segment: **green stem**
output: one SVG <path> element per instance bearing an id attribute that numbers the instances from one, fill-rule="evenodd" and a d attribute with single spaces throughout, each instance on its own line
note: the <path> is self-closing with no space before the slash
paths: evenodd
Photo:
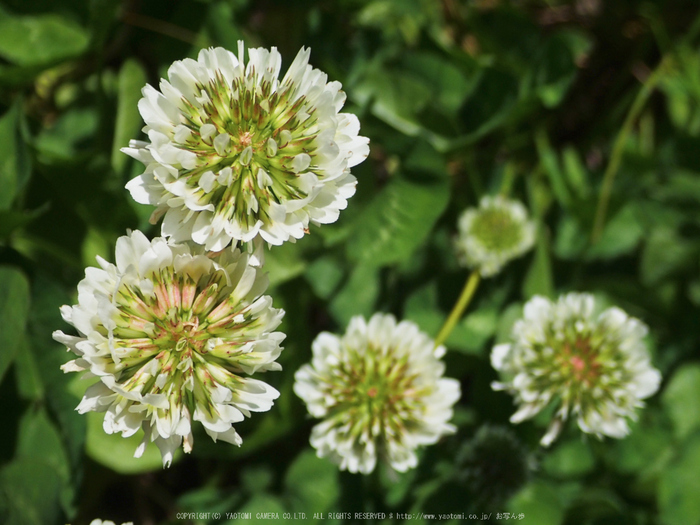
<path id="1" fill-rule="evenodd" d="M 435 339 L 435 347 L 440 346 L 447 338 L 453 330 L 472 298 L 478 286 L 480 279 L 480 274 L 478 269 L 474 269 L 471 273 L 457 302 L 450 313 L 448 318 Z"/>
<path id="2" fill-rule="evenodd" d="M 669 60 L 666 56 L 642 86 L 635 99 L 616 138 L 611 154 L 610 160 L 604 174 L 593 227 L 591 235 L 591 244 L 595 244 L 599 240 L 603 230 L 614 181 L 616 175 L 619 169 L 627 140 L 634 124 L 656 86 L 664 71 Z"/>

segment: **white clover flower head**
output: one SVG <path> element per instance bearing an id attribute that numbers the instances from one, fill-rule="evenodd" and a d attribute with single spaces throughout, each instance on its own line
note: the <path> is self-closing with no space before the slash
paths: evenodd
<path id="1" fill-rule="evenodd" d="M 457 380 L 442 377 L 446 366 L 440 359 L 446 351 L 442 345 L 434 349 L 434 342 L 411 321 L 399 322 L 391 315 L 377 313 L 367 322 L 361 315 L 351 319 L 346 334 L 341 337 L 326 332 L 320 333 L 312 344 L 313 361 L 301 367 L 295 374 L 294 392 L 306 403 L 310 415 L 324 420 L 313 428 L 310 440 L 319 457 L 326 457 L 339 464 L 340 469 L 367 474 L 373 471 L 379 458 L 396 471 L 403 472 L 416 466 L 418 461 L 415 451 L 417 447 L 436 443 L 442 435 L 455 432 L 456 428 L 449 422 L 453 414 L 453 406 L 460 397 L 460 386 Z"/>
<path id="2" fill-rule="evenodd" d="M 89 267 L 78 287 L 78 305 L 61 307 L 62 317 L 77 329 L 80 335 L 75 337 L 56 330 L 52 336 L 79 357 L 61 367 L 66 372 L 87 371 L 84 377 L 98 379 L 86 392 L 77 409 L 81 414 L 89 411 L 104 412 L 104 428 L 107 433 L 120 432 L 126 438 L 143 428 L 145 435 L 134 456 L 140 457 L 149 441 L 155 442 L 161 452 L 165 466 L 169 466 L 175 450 L 182 444 L 184 452 L 190 452 L 193 444 L 192 421 L 200 421 L 210 437 L 238 445 L 243 441 L 232 426 L 252 413 L 269 410 L 279 393 L 266 383 L 248 376 L 258 372 L 282 369 L 276 360 L 282 349 L 283 333 L 272 331 L 280 324 L 284 311 L 272 308 L 272 298 L 263 295 L 268 281 L 259 269 L 249 264 L 249 256 L 236 249 L 206 256 L 202 247 L 168 243 L 160 237 L 150 241 L 138 230 L 118 239 L 116 246 L 116 266 L 98 257 L 99 268 Z"/>
<path id="3" fill-rule="evenodd" d="M 583 293 L 569 293 L 559 298 L 557 303 L 536 295 L 524 306 L 524 317 L 514 324 L 512 336 L 513 343 L 496 345 L 491 352 L 491 365 L 501 373 L 502 382 L 492 382 L 492 388 L 512 393 L 519 408 L 510 418 L 512 423 L 518 423 L 535 415 L 551 403 L 556 403 L 559 409 L 540 443 L 547 447 L 555 440 L 569 416 L 576 417 L 581 431 L 603 437 L 624 438 L 629 432 L 627 418 L 636 420 L 636 409 L 645 406 L 642 400 L 657 392 L 662 375 L 652 365 L 644 340 L 648 330 L 645 324 L 616 307 L 609 308 L 596 315 L 594 296 Z"/>
<path id="4" fill-rule="evenodd" d="M 534 245 L 536 228 L 533 222 L 529 220 L 527 210 L 521 202 L 498 195 L 494 197 L 486 196 L 482 198 L 478 208 L 470 208 L 464 211 L 458 221 L 458 233 L 455 244 L 459 262 L 469 268 L 478 268 L 482 277 L 489 277 L 496 274 L 512 259 L 519 257 L 530 249 Z"/>
<path id="5" fill-rule="evenodd" d="M 338 81 L 327 82 L 327 74 L 308 65 L 310 50 L 302 48 L 284 77 L 280 80 L 281 54 L 275 49 L 248 49 L 249 61 L 245 64 L 243 43 L 239 42 L 238 56 L 222 48 L 202 49 L 197 60 L 187 59 L 174 62 L 168 70 L 168 80 L 162 79 L 158 90 L 147 84 L 138 106 L 144 120 L 149 142 L 133 141 L 123 151 L 146 165 L 145 172 L 128 183 L 127 188 L 138 203 L 157 205 L 151 219 L 154 224 L 163 215 L 162 234 L 176 242 L 192 240 L 210 250 L 219 251 L 231 243 L 247 242 L 259 236 L 269 244 L 280 245 L 285 241 L 298 239 L 308 232 L 309 224 L 334 223 L 355 191 L 356 180 L 349 171 L 369 154 L 368 139 L 358 135 L 360 125 L 356 116 L 340 112 L 346 97 Z"/>

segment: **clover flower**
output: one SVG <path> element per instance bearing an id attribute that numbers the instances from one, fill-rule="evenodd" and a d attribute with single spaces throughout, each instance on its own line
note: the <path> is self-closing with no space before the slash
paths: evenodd
<path id="1" fill-rule="evenodd" d="M 223 48 L 202 49 L 197 60 L 188 59 L 174 62 L 168 70 L 168 80 L 162 79 L 158 90 L 147 84 L 138 106 L 144 120 L 149 142 L 133 141 L 123 151 L 146 165 L 145 172 L 128 183 L 127 188 L 138 203 L 157 205 L 151 219 L 154 224 L 163 215 L 162 234 L 176 242 L 192 240 L 210 250 L 218 251 L 237 241 L 247 242 L 259 236 L 270 244 L 279 245 L 291 238 L 298 239 L 308 232 L 309 224 L 334 223 L 355 191 L 356 180 L 349 170 L 368 156 L 368 139 L 358 135 L 360 125 L 356 116 L 340 112 L 346 97 L 338 81 L 327 82 L 327 75 L 308 64 L 310 50 L 302 48 L 284 77 L 280 81 L 281 54 L 275 49 L 248 49 L 249 61 L 245 64 L 243 43 L 239 42 L 238 57 Z"/>
<path id="2" fill-rule="evenodd" d="M 449 423 L 453 413 L 453 406 L 460 396 L 460 385 L 455 379 L 442 378 L 445 367 L 441 359 L 446 349 L 441 346 L 434 349 L 433 341 L 409 320 L 398 323 L 392 315 L 375 314 L 368 322 L 359 315 L 350 321 L 346 334 L 341 337 L 326 332 L 320 333 L 312 344 L 313 360 L 296 371 L 294 391 L 306 404 L 311 416 L 324 419 L 313 428 L 310 440 L 319 457 L 327 457 L 340 465 L 340 469 L 367 474 L 374 470 L 378 458 L 386 462 L 396 471 L 403 472 L 417 465 L 416 447 L 435 444 L 442 435 L 455 432 L 455 427 Z"/>
<path id="3" fill-rule="evenodd" d="M 84 377 L 98 379 L 86 392 L 77 409 L 80 413 L 91 411 L 105 412 L 103 427 L 108 434 L 119 432 L 127 438 L 142 428 L 145 435 L 134 456 L 140 457 L 149 441 L 154 441 L 162 453 L 164 466 L 169 466 L 175 449 L 182 445 L 185 452 L 190 452 L 193 444 L 192 421 L 200 421 L 209 436 L 237 445 L 242 441 L 232 426 L 254 412 L 268 411 L 279 394 L 274 388 L 259 380 L 247 377 L 257 372 L 282 369 L 276 361 L 284 334 L 273 331 L 280 323 L 285 312 L 272 308 L 272 298 L 262 295 L 268 281 L 259 269 L 249 265 L 249 256 L 237 250 L 227 250 L 218 255 L 204 255 L 202 247 L 168 243 L 160 237 L 150 241 L 138 230 L 118 239 L 116 246 L 116 266 L 98 257 L 99 268 L 89 267 L 78 287 L 78 305 L 61 307 L 62 317 L 77 329 L 80 335 L 75 337 L 56 330 L 52 336 L 79 357 L 61 367 L 65 372 L 88 371 Z"/>
<path id="4" fill-rule="evenodd" d="M 537 295 L 524 306 L 524 318 L 515 323 L 512 335 L 513 343 L 496 345 L 491 352 L 491 364 L 500 372 L 504 382 L 491 383 L 494 390 L 507 390 L 514 395 L 519 408 L 510 418 L 514 424 L 534 416 L 551 403 L 558 405 L 557 413 L 540 443 L 548 447 L 556 438 L 568 416 L 575 416 L 582 432 L 620 438 L 630 433 L 626 418 L 636 419 L 635 409 L 645 406 L 642 400 L 657 392 L 661 378 L 660 373 L 650 364 L 650 357 L 643 339 L 647 333 L 647 326 L 615 306 L 596 315 L 593 295 L 570 293 L 562 296 L 556 303 Z"/>
<path id="5" fill-rule="evenodd" d="M 482 198 L 478 208 L 468 208 L 460 217 L 458 223 L 458 235 L 455 242 L 458 258 L 461 264 L 470 268 L 478 268 L 483 277 L 489 277 L 498 273 L 507 262 L 525 253 L 533 246 L 535 238 L 535 226 L 528 218 L 527 209 L 519 202 L 499 195 L 495 197 L 486 196 Z"/>

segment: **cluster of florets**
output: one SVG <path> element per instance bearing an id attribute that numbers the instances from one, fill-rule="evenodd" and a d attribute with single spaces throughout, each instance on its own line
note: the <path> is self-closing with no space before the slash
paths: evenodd
<path id="1" fill-rule="evenodd" d="M 149 442 L 155 442 L 168 466 L 176 449 L 193 450 L 193 424 L 199 421 L 210 438 L 240 445 L 243 441 L 233 426 L 255 412 L 269 411 L 279 392 L 256 376 L 277 369 L 284 334 L 276 331 L 285 312 L 273 308 L 262 266 L 262 247 L 303 238 L 310 226 L 334 222 L 355 191 L 356 180 L 349 170 L 368 156 L 368 139 L 359 135 L 359 121 L 354 115 L 340 112 L 346 99 L 340 84 L 309 64 L 309 51 L 303 48 L 280 80 L 281 57 L 276 49 L 249 49 L 247 63 L 242 42 L 236 55 L 222 48 L 202 50 L 197 58 L 174 62 L 157 89 L 147 84 L 138 105 L 149 141 L 133 141 L 123 151 L 145 164 L 145 171 L 126 185 L 136 202 L 156 206 L 150 221 L 161 222 L 162 237 L 149 240 L 137 230 L 117 240 L 114 265 L 98 257 L 99 268 L 88 268 L 78 287 L 78 304 L 61 308 L 63 318 L 77 329 L 77 336 L 54 332 L 54 337 L 77 356 L 62 368 L 95 379 L 76 409 L 104 413 L 104 431 L 128 437 L 142 430 L 145 436 L 135 455 L 140 456 Z M 418 465 L 417 450 L 457 430 L 450 421 L 461 392 L 459 382 L 445 377 L 444 348 L 408 321 L 398 322 L 392 315 L 376 314 L 368 320 L 354 316 L 343 336 L 322 332 L 312 344 L 313 360 L 296 371 L 294 389 L 313 417 L 323 420 L 312 429 L 311 446 L 346 470 L 368 474 L 382 461 L 399 473 Z M 537 296 L 525 305 L 524 319 L 515 324 L 512 342 L 494 347 L 490 360 L 503 378 L 492 387 L 513 393 L 519 408 L 510 420 L 516 423 L 533 416 L 552 403 L 557 405 L 556 415 L 541 444 L 550 445 L 570 415 L 584 432 L 621 438 L 629 432 L 627 421 L 659 387 L 660 373 L 652 367 L 644 342 L 646 326 L 615 307 L 596 315 L 592 295 L 568 294 L 555 303 Z M 486 198 L 460 216 L 455 244 L 458 258 L 475 278 L 493 276 L 534 245 L 536 229 L 522 203 L 499 196 Z"/>
<path id="2" fill-rule="evenodd" d="M 523 319 L 514 324 L 512 342 L 495 346 L 490 357 L 493 367 L 501 373 L 502 381 L 493 383 L 493 389 L 511 392 L 520 408 L 511 416 L 511 422 L 517 423 L 532 417 L 551 404 L 557 404 L 556 414 L 541 442 L 545 446 L 550 445 L 559 434 L 568 417 L 576 417 L 578 425 L 583 432 L 620 438 L 629 434 L 627 419 L 635 419 L 637 409 L 644 405 L 643 400 L 656 392 L 660 382 L 660 372 L 651 366 L 650 359 L 644 340 L 648 330 L 642 322 L 629 316 L 619 308 L 613 307 L 597 313 L 594 298 L 591 294 L 570 293 L 553 302 L 543 297 L 535 297 L 525 305 Z"/>
<path id="3" fill-rule="evenodd" d="M 62 366 L 65 372 L 82 372 L 98 381 L 88 388 L 77 410 L 103 412 L 105 432 L 131 436 L 141 429 L 145 437 L 134 455 L 141 456 L 148 442 L 154 442 L 162 453 L 164 465 L 169 465 L 178 446 L 190 453 L 194 442 L 193 423 L 199 421 L 212 439 L 240 445 L 242 440 L 232 425 L 257 412 L 268 411 L 279 394 L 273 387 L 251 376 L 282 368 L 277 362 L 284 334 L 275 331 L 285 312 L 272 307 L 272 297 L 263 295 L 268 281 L 261 269 L 263 243 L 278 245 L 304 236 L 310 224 L 333 223 L 354 193 L 356 181 L 349 169 L 368 157 L 368 139 L 359 135 L 359 121 L 354 115 L 340 112 L 346 98 L 339 82 L 328 82 L 327 75 L 309 65 L 309 51 L 303 48 L 280 81 L 281 56 L 276 49 L 249 49 L 246 64 L 242 42 L 237 56 L 222 48 L 201 50 L 197 60 L 175 61 L 157 90 L 147 84 L 138 105 L 149 141 L 133 141 L 123 151 L 146 164 L 145 172 L 126 185 L 136 201 L 157 206 L 151 222 L 162 219 L 162 237 L 150 241 L 138 230 L 117 240 L 114 265 L 98 257 L 99 268 L 88 268 L 78 287 L 78 305 L 62 307 L 63 318 L 78 330 L 78 337 L 56 331 L 53 336 L 78 357 Z"/>

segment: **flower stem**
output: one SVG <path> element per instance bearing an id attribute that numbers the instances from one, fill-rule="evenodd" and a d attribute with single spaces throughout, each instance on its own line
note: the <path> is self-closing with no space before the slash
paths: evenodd
<path id="1" fill-rule="evenodd" d="M 480 273 L 478 269 L 474 269 L 469 276 L 459 298 L 435 340 L 435 347 L 440 346 L 448 337 L 461 317 L 472 298 L 478 286 L 480 279 Z"/>
<path id="2" fill-rule="evenodd" d="M 591 237 L 591 244 L 595 244 L 599 240 L 602 233 L 615 177 L 621 163 L 628 136 L 636 120 L 645 106 L 667 66 L 668 58 L 664 58 L 656 69 L 651 74 L 642 86 L 635 99 L 616 138 L 611 154 L 610 160 L 604 173 L 602 185 L 595 216 Z"/>

